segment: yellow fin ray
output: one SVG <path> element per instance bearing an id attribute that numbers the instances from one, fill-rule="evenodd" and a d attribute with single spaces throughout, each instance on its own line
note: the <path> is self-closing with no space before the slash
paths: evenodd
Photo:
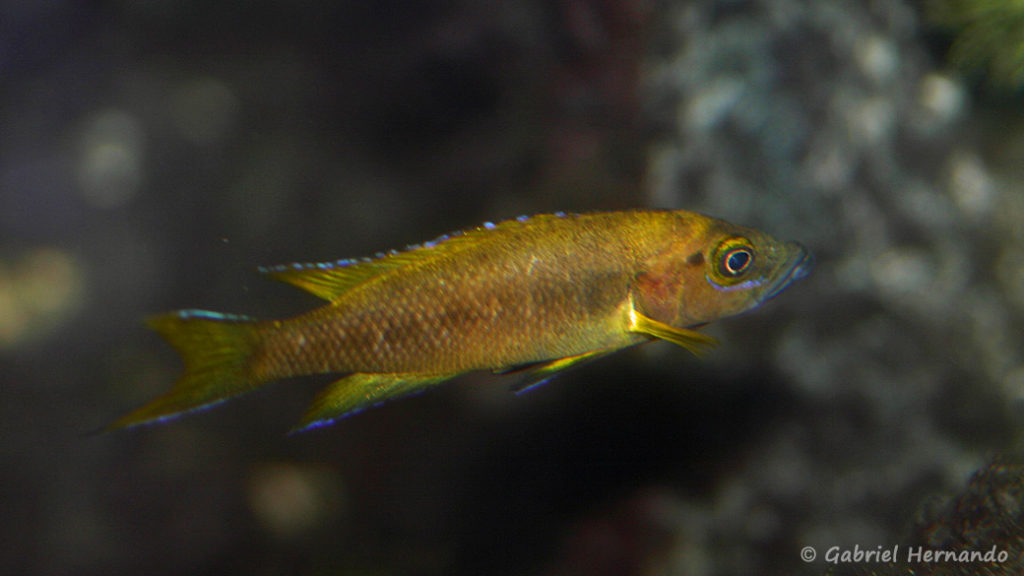
<path id="1" fill-rule="evenodd" d="M 332 263 L 298 264 L 261 268 L 260 271 L 274 279 L 295 286 L 327 301 L 333 301 L 352 288 L 403 264 L 384 258 L 376 260 L 360 261 L 341 261 Z"/>
<path id="2" fill-rule="evenodd" d="M 478 247 L 481 243 L 490 240 L 501 240 L 504 233 L 532 222 L 549 219 L 561 219 L 569 216 L 563 213 L 557 213 L 518 218 L 495 224 L 488 222 L 469 230 L 442 236 L 432 241 L 409 247 L 405 250 L 378 254 L 375 259 L 343 260 L 335 262 L 289 264 L 260 268 L 261 272 L 276 280 L 298 287 L 328 301 L 333 301 L 354 287 L 389 272 L 408 266 L 421 265 L 466 249 Z"/>
<path id="3" fill-rule="evenodd" d="M 570 369 L 610 354 L 618 349 L 599 350 L 549 361 L 539 365 L 525 368 L 526 375 L 512 387 L 514 394 L 524 394 L 541 386 L 560 374 Z"/>
<path id="4" fill-rule="evenodd" d="M 185 369 L 184 373 L 171 389 L 163 395 L 124 416 L 110 425 L 108 429 L 124 428 L 167 420 L 188 412 L 204 409 L 249 391 L 265 383 L 262 379 L 251 374 L 250 365 L 252 356 L 258 345 L 258 335 L 251 318 L 194 310 L 187 310 L 150 318 L 147 323 L 168 340 L 181 355 Z"/>
<path id="5" fill-rule="evenodd" d="M 311 406 L 293 432 L 301 431 L 329 424 L 336 420 L 382 403 L 388 400 L 415 393 L 456 376 L 458 374 L 390 373 L 355 373 L 332 383 L 315 398 Z"/>
<path id="6" fill-rule="evenodd" d="M 628 329 L 633 332 L 645 334 L 655 338 L 665 340 L 682 347 L 700 357 L 707 355 L 711 350 L 719 344 L 718 340 L 712 337 L 693 330 L 673 327 L 646 316 L 631 307 L 630 312 L 630 324 Z"/>

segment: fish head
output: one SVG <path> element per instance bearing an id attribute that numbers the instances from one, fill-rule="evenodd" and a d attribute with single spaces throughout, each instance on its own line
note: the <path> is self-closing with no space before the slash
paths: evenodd
<path id="1" fill-rule="evenodd" d="M 670 250 L 658 256 L 638 279 L 634 286 L 634 298 L 640 302 L 644 313 L 673 327 L 685 328 L 703 324 L 750 310 L 778 295 L 793 282 L 808 276 L 813 267 L 813 256 L 801 243 L 789 241 L 780 241 L 761 231 L 709 218 L 696 232 L 674 243 Z"/>

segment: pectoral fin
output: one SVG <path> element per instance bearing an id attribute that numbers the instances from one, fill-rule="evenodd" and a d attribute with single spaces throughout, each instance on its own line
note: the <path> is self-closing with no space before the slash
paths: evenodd
<path id="1" fill-rule="evenodd" d="M 418 392 L 456 376 L 455 374 L 391 373 L 356 373 L 341 379 L 331 384 L 314 399 L 313 403 L 293 432 L 303 431 L 310 428 L 327 425 L 340 418 L 350 415 L 392 399 Z"/>
<path id="2" fill-rule="evenodd" d="M 571 368 L 578 366 L 609 354 L 617 350 L 598 350 L 573 356 L 565 357 L 526 368 L 525 373 L 521 380 L 511 387 L 516 395 L 528 392 L 546 383 L 561 373 Z"/>
<path id="3" fill-rule="evenodd" d="M 718 340 L 712 337 L 693 330 L 673 327 L 643 315 L 633 307 L 630 311 L 630 324 L 628 329 L 633 332 L 640 333 L 671 342 L 684 348 L 698 356 L 704 356 L 719 344 Z"/>

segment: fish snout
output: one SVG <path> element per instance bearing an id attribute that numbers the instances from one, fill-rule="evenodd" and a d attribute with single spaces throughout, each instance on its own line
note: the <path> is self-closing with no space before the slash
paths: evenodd
<path id="1" fill-rule="evenodd" d="M 759 302 L 764 302 L 773 298 L 787 288 L 792 282 L 803 279 L 810 275 L 815 265 L 815 259 L 813 255 L 805 246 L 798 242 L 790 242 L 789 247 L 793 253 L 782 267 L 778 276 L 765 292 Z"/>
<path id="2" fill-rule="evenodd" d="M 803 279 L 809 276 L 814 269 L 816 261 L 813 253 L 808 250 L 804 245 L 798 242 L 791 242 L 797 250 L 798 258 L 790 274 L 791 281 L 795 281 Z"/>

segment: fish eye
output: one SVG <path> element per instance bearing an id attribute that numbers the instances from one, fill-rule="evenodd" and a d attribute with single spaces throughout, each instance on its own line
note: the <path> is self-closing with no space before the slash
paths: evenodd
<path id="1" fill-rule="evenodd" d="M 731 249 L 724 253 L 719 262 L 719 269 L 722 274 L 728 277 L 734 277 L 738 276 L 748 269 L 753 262 L 754 258 L 753 252 L 751 248 L 744 246 Z"/>

